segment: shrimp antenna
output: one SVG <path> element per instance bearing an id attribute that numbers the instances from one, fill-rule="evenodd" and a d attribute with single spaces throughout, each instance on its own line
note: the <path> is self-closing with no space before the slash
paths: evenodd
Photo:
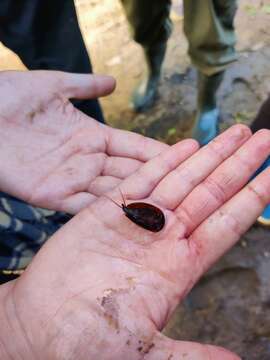
<path id="1" fill-rule="evenodd" d="M 106 195 L 104 195 L 106 198 L 110 200 L 116 205 L 122 209 L 122 207 L 116 202 L 112 199 Z"/>
<path id="2" fill-rule="evenodd" d="M 126 203 L 122 192 L 120 188 L 119 187 L 119 191 L 121 195 L 124 206 L 126 207 Z"/>

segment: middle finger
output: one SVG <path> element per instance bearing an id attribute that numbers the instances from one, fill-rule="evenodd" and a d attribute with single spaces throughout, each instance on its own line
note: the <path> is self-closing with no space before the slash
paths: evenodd
<path id="1" fill-rule="evenodd" d="M 246 126 L 240 125 L 235 125 L 227 130 L 201 149 L 188 159 L 182 163 L 173 171 L 162 180 L 156 189 L 152 193 L 151 198 L 157 203 L 168 209 L 172 210 L 179 206 L 179 205 L 188 194 L 222 163 L 227 158 L 233 154 L 251 135 L 251 131 Z"/>

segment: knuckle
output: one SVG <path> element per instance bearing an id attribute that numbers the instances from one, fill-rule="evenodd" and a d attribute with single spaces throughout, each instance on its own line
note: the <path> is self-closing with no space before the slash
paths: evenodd
<path id="1" fill-rule="evenodd" d="M 264 207 L 267 205 L 269 196 L 265 190 L 265 192 L 256 188 L 254 184 L 250 183 L 247 186 L 248 191 L 254 196 L 261 206 L 262 205 Z"/>
<path id="2" fill-rule="evenodd" d="M 207 178 L 203 183 L 202 185 L 215 201 L 220 204 L 224 203 L 226 200 L 226 191 L 222 184 L 221 184 L 213 179 L 209 178 Z"/>

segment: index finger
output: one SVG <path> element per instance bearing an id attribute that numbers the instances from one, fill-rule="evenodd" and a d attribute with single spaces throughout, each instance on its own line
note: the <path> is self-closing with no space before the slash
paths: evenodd
<path id="1" fill-rule="evenodd" d="M 105 129 L 107 136 L 107 146 L 106 151 L 108 155 L 113 156 L 127 157 L 141 161 L 145 162 L 151 159 L 159 154 L 163 151 L 169 148 L 169 145 L 153 139 L 151 138 L 145 137 L 139 134 L 128 131 L 112 128 L 105 125 Z"/>
<path id="2" fill-rule="evenodd" d="M 116 86 L 116 82 L 114 78 L 110 76 L 104 75 L 83 74 L 79 74 L 62 72 L 55 72 L 56 80 L 58 84 L 58 92 L 65 94 L 67 98 L 86 99 L 95 99 L 99 97 L 105 96 L 113 92 Z"/>

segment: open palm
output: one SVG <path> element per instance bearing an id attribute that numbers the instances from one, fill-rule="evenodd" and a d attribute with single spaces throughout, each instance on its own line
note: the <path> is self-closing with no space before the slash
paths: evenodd
<path id="1" fill-rule="evenodd" d="M 85 115 L 73 107 L 70 98 L 95 98 L 106 95 L 112 92 L 115 86 L 115 82 L 111 77 L 72 74 L 49 71 L 35 71 L 31 72 L 0 72 L 0 97 L 6 100 L 0 104 L 0 162 L 1 166 L 0 183 L 1 190 L 40 207 L 75 213 L 90 203 L 98 197 L 118 185 L 122 180 L 135 171 L 146 161 L 159 153 L 168 146 L 154 140 L 145 138 L 137 134 L 111 128 L 101 124 Z"/>
<path id="2" fill-rule="evenodd" d="M 81 212 L 52 237 L 39 252 L 21 278 L 6 285 L 20 325 L 27 339 L 28 348 L 27 359 L 88 359 L 111 360 L 115 359 L 146 360 L 234 360 L 239 358 L 221 348 L 189 342 L 176 342 L 165 337 L 160 333 L 178 303 L 182 300 L 205 271 L 236 242 L 254 221 L 270 199 L 270 171 L 265 171 L 245 187 L 251 176 L 270 153 L 270 131 L 262 131 L 251 137 L 248 129 L 243 126 L 234 126 L 205 147 L 199 150 L 195 141 L 187 140 L 175 145 L 150 161 L 123 182 L 120 188 L 128 202 L 142 201 L 157 205 L 164 212 L 166 221 L 163 229 L 157 233 L 152 233 L 132 223 L 110 199 L 102 197 Z M 107 195 L 117 202 L 122 202 L 118 188 Z"/>

